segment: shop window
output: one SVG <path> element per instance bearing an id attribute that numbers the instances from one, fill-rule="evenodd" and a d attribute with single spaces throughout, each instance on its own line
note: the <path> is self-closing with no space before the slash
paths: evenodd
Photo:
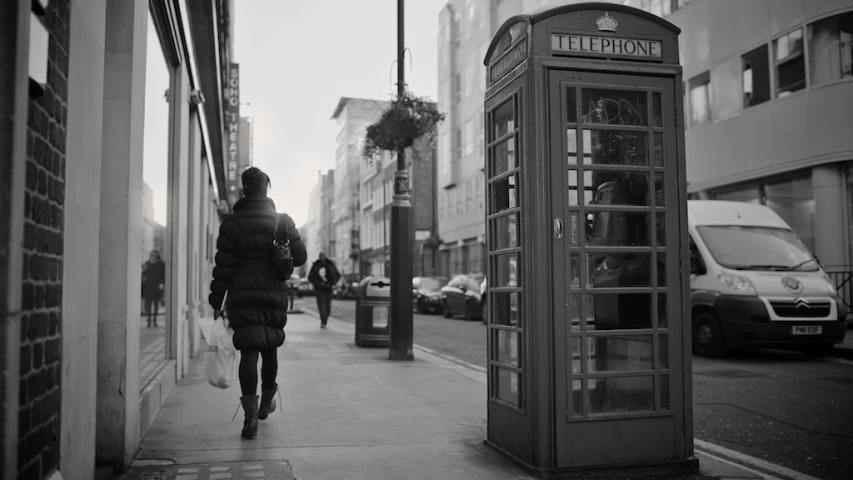
<path id="1" fill-rule="evenodd" d="M 770 73 L 768 47 L 766 44 L 742 55 L 743 95 L 743 102 L 744 108 L 746 108 L 766 102 L 770 99 Z"/>
<path id="2" fill-rule="evenodd" d="M 171 306 L 168 291 L 169 287 L 170 265 L 167 249 L 170 242 L 168 225 L 169 215 L 169 172 L 171 164 L 169 119 L 172 114 L 169 101 L 172 94 L 171 69 L 157 35 L 154 18 L 148 15 L 148 40 L 145 75 L 145 109 L 143 133 L 143 190 L 141 246 L 142 260 L 140 271 L 141 293 L 141 307 L 139 327 L 140 355 L 139 372 L 139 388 L 144 389 L 169 357 Z M 213 242 L 215 248 L 215 236 Z"/>
<path id="3" fill-rule="evenodd" d="M 783 97 L 806 87 L 803 35 L 803 28 L 798 28 L 774 41 L 774 53 L 776 73 L 776 93 L 778 97 Z"/>
<path id="4" fill-rule="evenodd" d="M 709 122 L 711 118 L 711 100 L 710 77 L 709 72 L 705 72 L 689 81 L 691 120 L 692 126 Z"/>
<path id="5" fill-rule="evenodd" d="M 741 65 L 739 59 L 733 57 L 716 65 L 711 72 L 712 81 L 709 96 L 709 103 L 713 98 L 713 104 L 711 107 L 712 116 L 713 120 L 720 120 L 731 117 L 739 112 L 742 108 L 741 101 L 742 103 L 741 95 L 738 93 L 741 86 Z"/>
<path id="6" fill-rule="evenodd" d="M 853 76 L 853 11 L 826 18 L 813 23 L 808 27 L 809 51 L 809 65 L 811 84 L 816 85 L 830 81 Z"/>

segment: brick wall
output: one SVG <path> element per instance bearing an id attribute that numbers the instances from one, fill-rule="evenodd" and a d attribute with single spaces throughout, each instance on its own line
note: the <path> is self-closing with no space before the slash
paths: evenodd
<path id="1" fill-rule="evenodd" d="M 61 323 L 64 181 L 65 175 L 65 149 L 69 24 L 69 0 L 50 0 L 45 18 L 50 37 L 47 85 L 41 98 L 29 99 L 28 118 L 22 297 L 22 320 L 20 358 L 20 392 L 18 468 L 20 479 L 44 478 L 59 466 L 59 453 L 61 354 Z"/>

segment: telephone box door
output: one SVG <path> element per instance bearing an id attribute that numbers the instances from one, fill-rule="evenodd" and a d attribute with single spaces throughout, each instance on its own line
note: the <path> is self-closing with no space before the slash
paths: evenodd
<path id="1" fill-rule="evenodd" d="M 675 78 L 572 71 L 553 71 L 549 74 L 548 105 L 560 107 L 550 110 L 552 209 L 555 222 L 565 222 L 564 235 L 554 235 L 554 330 L 556 410 L 556 459 L 558 468 L 612 464 L 653 459 L 672 460 L 674 452 L 683 452 L 683 431 L 680 337 L 690 319 L 682 319 L 684 290 L 679 265 L 679 215 L 675 203 L 678 191 Z"/>

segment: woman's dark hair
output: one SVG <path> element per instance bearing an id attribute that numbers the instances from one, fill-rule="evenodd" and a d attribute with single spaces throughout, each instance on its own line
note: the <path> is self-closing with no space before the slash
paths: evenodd
<path id="1" fill-rule="evenodd" d="M 246 196 L 255 195 L 267 195 L 269 186 L 271 185 L 268 175 L 256 167 L 250 167 L 242 173 L 241 178 L 244 192 Z"/>

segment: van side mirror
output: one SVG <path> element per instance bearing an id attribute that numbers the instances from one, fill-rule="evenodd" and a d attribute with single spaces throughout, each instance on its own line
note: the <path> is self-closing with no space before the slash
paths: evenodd
<path id="1" fill-rule="evenodd" d="M 702 275 L 706 273 L 706 269 L 701 259 L 698 255 L 690 255 L 690 274 Z"/>

